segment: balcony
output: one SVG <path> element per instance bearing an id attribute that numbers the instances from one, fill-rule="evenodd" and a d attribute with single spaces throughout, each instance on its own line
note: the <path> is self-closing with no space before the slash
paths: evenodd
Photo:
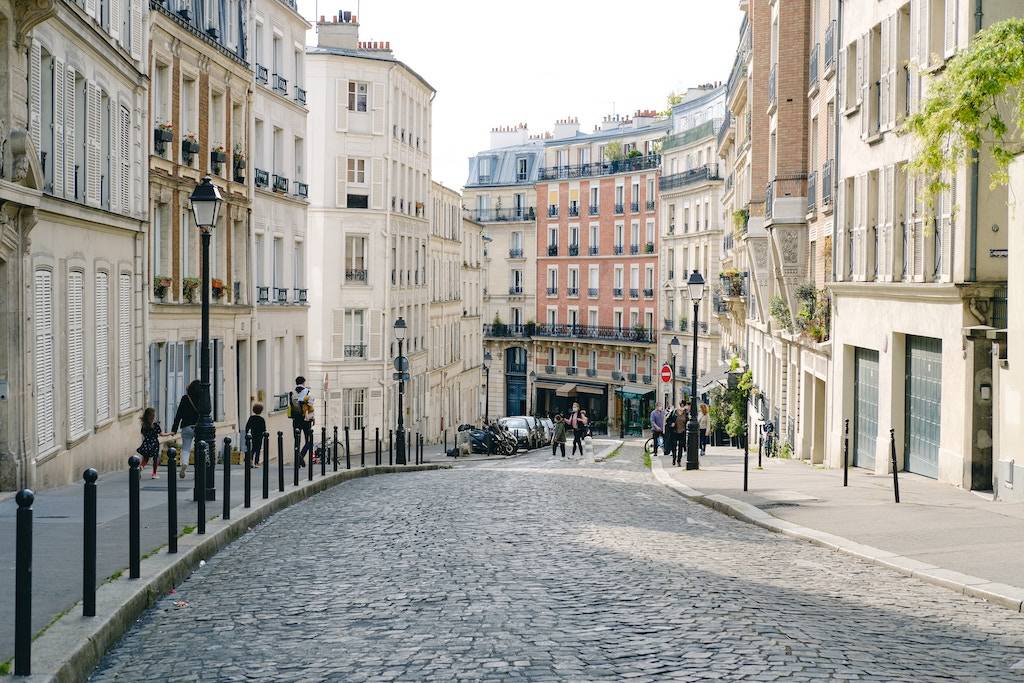
<path id="1" fill-rule="evenodd" d="M 275 297 L 275 302 L 280 304 L 284 304 L 288 303 L 288 293 L 289 293 L 287 288 L 278 288 L 274 287 Z"/>
<path id="2" fill-rule="evenodd" d="M 278 93 L 287 96 L 287 89 L 288 91 L 287 81 L 285 78 L 278 74 L 273 74 L 273 90 Z"/>
<path id="3" fill-rule="evenodd" d="M 616 255 L 622 255 L 624 252 L 624 246 L 620 244 L 613 246 L 613 254 Z"/>
<path id="4" fill-rule="evenodd" d="M 557 296 L 558 292 L 558 288 L 556 287 L 548 287 L 546 290 L 547 296 L 552 297 Z"/>
<path id="5" fill-rule="evenodd" d="M 592 256 L 599 255 L 599 247 L 597 246 L 590 246 L 588 249 L 588 254 Z"/>
<path id="6" fill-rule="evenodd" d="M 656 334 L 654 330 L 638 327 L 632 329 L 583 325 L 537 324 L 533 336 L 553 338 L 568 338 L 586 340 L 617 341 L 632 343 L 654 343 L 656 339 Z"/>
<path id="7" fill-rule="evenodd" d="M 830 21 L 825 33 L 824 46 L 824 73 L 826 77 L 834 72 L 836 61 L 835 36 L 836 24 L 836 20 Z"/>
<path id="8" fill-rule="evenodd" d="M 269 293 L 270 287 L 259 286 L 257 289 L 257 303 L 269 303 Z"/>
<path id="9" fill-rule="evenodd" d="M 597 375 L 597 369 L 592 367 L 586 369 L 586 376 L 589 377 L 596 377 Z"/>
<path id="10" fill-rule="evenodd" d="M 520 259 L 524 258 L 524 254 L 522 248 L 511 248 L 508 253 L 510 259 Z"/>
<path id="11" fill-rule="evenodd" d="M 539 169 L 538 178 L 540 181 L 565 179 L 585 178 L 655 169 L 659 168 L 662 157 L 658 154 L 650 154 L 610 161 L 595 162 L 571 166 L 560 166 L 544 167 Z"/>
<path id="12" fill-rule="evenodd" d="M 288 178 L 282 176 L 274 175 L 273 178 L 273 191 L 287 193 L 289 183 Z"/>
<path id="13" fill-rule="evenodd" d="M 720 148 L 726 139 L 730 134 L 734 134 L 733 120 L 731 110 L 727 109 L 726 110 L 725 116 L 717 132 L 717 143 Z"/>
<path id="14" fill-rule="evenodd" d="M 618 298 L 623 298 L 624 290 L 621 288 L 613 288 L 613 297 Z"/>
<path id="15" fill-rule="evenodd" d="M 653 254 L 655 250 L 653 242 L 647 242 L 644 246 L 644 253 L 649 254 Z"/>
<path id="16" fill-rule="evenodd" d="M 296 181 L 295 195 L 302 198 L 308 198 L 308 184 L 298 181 Z"/>
<path id="17" fill-rule="evenodd" d="M 668 270 L 667 275 L 667 279 L 670 281 L 674 280 L 675 278 L 674 270 Z"/>
<path id="18" fill-rule="evenodd" d="M 559 209 L 558 205 L 550 205 L 548 208 L 548 217 L 558 217 L 559 213 Z"/>
<path id="19" fill-rule="evenodd" d="M 344 347 L 344 356 L 346 359 L 357 358 L 366 358 L 366 344 L 346 344 Z"/>
<path id="20" fill-rule="evenodd" d="M 599 290 L 600 289 L 591 287 L 592 288 L 588 288 L 588 297 L 591 298 L 597 298 L 599 295 Z"/>
<path id="21" fill-rule="evenodd" d="M 257 168 L 255 171 L 255 186 L 258 188 L 265 188 L 269 186 L 269 171 L 263 170 Z"/>
<path id="22" fill-rule="evenodd" d="M 612 379 L 615 381 L 623 381 L 624 377 L 621 371 L 613 371 L 612 374 Z"/>
<path id="23" fill-rule="evenodd" d="M 589 205 L 588 209 L 589 213 L 589 215 L 594 216 L 598 215 L 599 213 L 599 206 L 597 205 Z"/>
<path id="24" fill-rule="evenodd" d="M 820 44 L 815 44 L 812 50 L 809 58 L 808 81 L 808 91 L 811 95 L 817 92 L 819 80 L 819 62 Z"/>
<path id="25" fill-rule="evenodd" d="M 822 203 L 822 208 L 828 210 L 832 205 L 832 192 L 833 176 L 834 160 L 830 159 L 824 163 L 822 170 L 822 183 L 821 187 Z"/>
<path id="26" fill-rule="evenodd" d="M 510 222 L 533 221 L 536 217 L 536 212 L 535 207 L 513 207 L 511 208 L 481 209 L 477 209 L 469 211 L 470 217 L 479 222 Z"/>
<path id="27" fill-rule="evenodd" d="M 647 200 L 645 204 L 645 209 L 648 211 L 653 211 L 655 208 L 655 201 L 653 200 Z"/>
<path id="28" fill-rule="evenodd" d="M 679 324 L 679 331 L 682 332 L 686 332 L 688 329 L 688 320 L 686 319 L 680 319 Z"/>
<path id="29" fill-rule="evenodd" d="M 579 244 L 570 244 L 568 248 L 568 256 L 579 256 Z"/>
<path id="30" fill-rule="evenodd" d="M 774 65 L 770 71 L 768 85 L 768 111 L 770 115 L 777 106 L 777 65 Z"/>
<path id="31" fill-rule="evenodd" d="M 653 383 L 653 376 L 651 375 L 643 375 L 642 378 L 642 382 L 649 385 Z"/>
<path id="32" fill-rule="evenodd" d="M 719 180 L 718 163 L 712 163 L 680 173 L 664 176 L 659 179 L 659 188 L 662 192 L 683 187 L 706 180 Z"/>
<path id="33" fill-rule="evenodd" d="M 295 86 L 294 91 L 294 101 L 304 106 L 307 104 L 307 94 L 305 89 Z"/>
<path id="34" fill-rule="evenodd" d="M 706 335 L 708 332 L 709 326 L 706 321 L 700 321 L 698 325 L 699 332 Z"/>
<path id="35" fill-rule="evenodd" d="M 579 298 L 579 288 L 575 287 L 569 287 L 567 290 L 567 297 Z"/>
<path id="36" fill-rule="evenodd" d="M 721 296 L 723 300 L 746 298 L 748 289 L 748 273 L 735 271 L 725 271 L 719 275 L 721 290 Z"/>
<path id="37" fill-rule="evenodd" d="M 802 220 L 804 213 L 808 179 L 807 174 L 794 174 L 785 176 L 779 176 L 767 183 L 765 193 L 765 203 L 764 216 L 767 221 L 771 221 L 778 217 L 782 220 L 797 220 L 797 213 Z"/>
<path id="38" fill-rule="evenodd" d="M 630 298 L 633 299 L 639 299 L 640 297 L 640 290 L 637 288 L 630 288 Z"/>
<path id="39" fill-rule="evenodd" d="M 624 214 L 624 204 L 618 203 L 619 204 L 615 204 L 614 209 L 615 214 L 619 215 Z"/>
<path id="40" fill-rule="evenodd" d="M 570 366 L 566 368 L 566 374 L 571 376 L 573 375 L 577 375 L 578 371 L 578 369 L 579 368 Z"/>
<path id="41" fill-rule="evenodd" d="M 814 213 L 816 210 L 817 178 L 817 173 L 816 171 L 809 174 L 807 181 L 807 209 L 808 213 Z"/>
<path id="42" fill-rule="evenodd" d="M 630 211 L 633 213 L 638 213 L 640 209 L 639 210 L 640 205 L 638 201 L 634 201 L 630 203 Z"/>
<path id="43" fill-rule="evenodd" d="M 637 373 L 633 372 L 632 373 L 628 373 L 626 377 L 626 381 L 633 383 L 635 383 L 638 381 L 638 377 Z"/>
<path id="44" fill-rule="evenodd" d="M 345 281 L 348 282 L 360 283 L 365 284 L 368 280 L 368 271 L 365 269 L 345 269 Z"/>
<path id="45" fill-rule="evenodd" d="M 294 303 L 304 304 L 308 302 L 308 297 L 307 299 L 308 291 L 306 288 L 294 288 Z"/>
<path id="46" fill-rule="evenodd" d="M 679 147 L 685 146 L 703 139 L 715 136 L 721 123 L 721 119 L 712 119 L 684 131 L 666 136 L 662 144 L 663 151 L 667 151 Z"/>
<path id="47" fill-rule="evenodd" d="M 639 253 L 639 245 L 637 244 L 631 244 L 629 251 L 630 255 L 638 255 Z"/>
<path id="48" fill-rule="evenodd" d="M 568 215 L 571 217 L 579 217 L 579 206 L 575 204 L 570 204 L 568 211 Z"/>
<path id="49" fill-rule="evenodd" d="M 557 367 L 554 365 L 546 365 L 545 368 L 545 373 L 549 375 L 552 375 L 557 374 Z"/>
<path id="50" fill-rule="evenodd" d="M 509 286 L 508 292 L 510 296 L 524 296 L 524 289 L 520 286 Z"/>
<path id="51" fill-rule="evenodd" d="M 257 63 L 255 67 L 256 77 L 256 82 L 260 84 L 267 85 L 269 81 L 269 73 L 267 67 Z"/>
<path id="52" fill-rule="evenodd" d="M 547 255 L 551 257 L 558 256 L 558 246 L 554 244 L 547 246 Z"/>
<path id="53" fill-rule="evenodd" d="M 654 289 L 652 288 L 644 288 L 643 290 L 643 294 L 644 298 L 651 299 L 655 298 L 654 297 Z"/>

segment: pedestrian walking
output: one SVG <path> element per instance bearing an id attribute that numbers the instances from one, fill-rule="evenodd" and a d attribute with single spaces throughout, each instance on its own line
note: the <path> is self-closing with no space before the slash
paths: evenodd
<path id="1" fill-rule="evenodd" d="M 245 433 L 250 435 L 252 452 L 252 463 L 253 467 L 258 467 L 260 463 L 260 459 L 263 442 L 263 436 L 266 431 L 266 422 L 262 415 L 265 406 L 258 402 L 252 405 L 252 414 L 248 419 L 245 428 Z"/>
<path id="2" fill-rule="evenodd" d="M 564 417 L 560 414 L 556 414 L 554 420 L 554 426 L 552 440 L 552 456 L 555 456 L 560 447 L 562 459 L 566 458 L 566 446 L 567 424 Z"/>
<path id="3" fill-rule="evenodd" d="M 700 445 L 699 454 L 702 458 L 705 454 L 708 442 L 709 422 L 709 414 L 707 404 L 701 402 L 699 407 L 698 420 L 698 425 L 700 436 Z"/>
<path id="4" fill-rule="evenodd" d="M 172 426 L 171 435 L 177 434 L 180 425 L 182 438 L 181 463 L 179 470 L 179 478 L 185 478 L 195 435 L 195 428 L 199 418 L 199 405 L 202 399 L 202 383 L 198 380 L 193 380 L 186 389 L 186 393 L 180 399 Z"/>
<path id="5" fill-rule="evenodd" d="M 653 456 L 657 457 L 659 446 L 663 445 L 665 426 L 665 414 L 660 405 L 657 405 L 650 415 L 650 424 L 652 433 L 653 447 Z"/>
<path id="6" fill-rule="evenodd" d="M 584 450 L 582 440 L 587 435 L 589 420 L 585 412 L 576 401 L 572 406 L 572 410 L 569 420 L 569 425 L 573 431 L 572 457 L 575 457 L 578 446 L 581 458 L 584 454 Z"/>
<path id="7" fill-rule="evenodd" d="M 135 450 L 142 458 L 141 469 L 145 469 L 152 459 L 152 468 L 151 479 L 159 479 L 158 473 L 160 462 L 160 446 L 159 437 L 164 436 L 161 425 L 156 421 L 156 409 L 148 406 L 140 419 L 141 424 L 142 444 Z"/>
<path id="8" fill-rule="evenodd" d="M 688 413 L 686 400 L 680 402 L 679 406 L 675 413 L 676 416 L 673 425 L 673 435 L 674 441 L 672 455 L 672 466 L 680 466 L 684 457 L 686 446 L 686 433 L 688 418 Z"/>
<path id="9" fill-rule="evenodd" d="M 288 413 L 292 421 L 292 426 L 296 441 L 302 436 L 305 440 L 299 453 L 299 467 L 305 467 L 305 457 L 307 453 L 312 457 L 314 442 L 313 428 L 315 421 L 314 416 L 313 397 L 310 389 L 305 386 L 306 381 L 303 376 L 298 376 L 295 381 L 296 385 L 295 389 L 289 393 L 289 406 Z"/>

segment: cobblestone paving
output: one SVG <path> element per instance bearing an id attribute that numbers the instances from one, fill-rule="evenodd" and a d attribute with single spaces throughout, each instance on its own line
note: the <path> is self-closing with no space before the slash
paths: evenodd
<path id="1" fill-rule="evenodd" d="M 655 483 L 633 452 L 603 464 L 584 466 L 534 454 L 517 460 L 427 473 L 381 476 L 349 482 L 274 516 L 262 528 L 224 550 L 142 618 L 96 669 L 94 681 L 330 681 L 509 680 L 564 681 L 764 680 L 1024 681 L 1024 630 L 1024 616 L 822 549 L 746 525 L 687 501 Z"/>

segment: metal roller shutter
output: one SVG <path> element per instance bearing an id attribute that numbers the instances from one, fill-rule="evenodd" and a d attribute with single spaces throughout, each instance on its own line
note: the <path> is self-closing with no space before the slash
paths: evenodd
<path id="1" fill-rule="evenodd" d="M 853 465 L 874 470 L 878 427 L 878 351 L 858 347 L 855 351 L 854 421 L 854 436 Z"/>
<path id="2" fill-rule="evenodd" d="M 906 384 L 905 401 L 906 437 L 904 455 L 905 453 L 905 470 L 933 478 L 937 477 L 940 434 L 941 404 L 941 366 L 942 345 L 941 340 L 927 337 L 908 336 L 906 346 Z"/>

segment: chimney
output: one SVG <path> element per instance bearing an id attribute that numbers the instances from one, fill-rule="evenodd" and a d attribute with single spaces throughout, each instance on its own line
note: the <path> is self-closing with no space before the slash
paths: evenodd
<path id="1" fill-rule="evenodd" d="M 578 118 L 574 117 L 565 118 L 557 120 L 554 127 L 553 134 L 556 139 L 562 139 L 575 137 L 578 132 L 580 127 Z"/>
<path id="2" fill-rule="evenodd" d="M 531 137 L 526 123 L 520 123 L 513 126 L 500 126 L 491 129 L 490 134 L 491 149 L 495 149 L 517 145 L 525 144 Z"/>
<path id="3" fill-rule="evenodd" d="M 330 22 L 323 21 L 323 16 L 317 25 L 318 31 L 318 47 L 350 49 L 354 50 L 358 48 L 358 33 L 359 25 L 356 17 L 349 11 L 339 11 L 337 15 L 332 15 Z"/>

